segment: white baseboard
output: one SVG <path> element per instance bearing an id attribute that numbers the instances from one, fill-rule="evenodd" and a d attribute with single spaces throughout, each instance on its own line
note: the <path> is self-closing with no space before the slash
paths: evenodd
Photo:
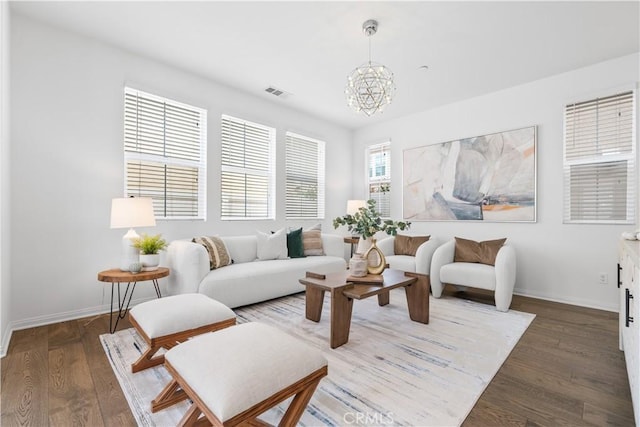
<path id="1" fill-rule="evenodd" d="M 523 292 L 516 289 L 514 291 L 514 295 L 524 296 L 526 297 L 565 304 L 595 309 L 612 312 L 619 312 L 619 307 L 614 307 L 602 305 L 596 305 L 589 301 L 582 300 L 578 298 L 562 299 L 564 298 L 552 298 L 544 296 L 533 294 L 535 293 Z"/>
<path id="2" fill-rule="evenodd" d="M 10 325 L 4 330 L 2 335 L 2 339 L 0 343 L 0 358 L 2 358 L 6 356 L 7 350 L 8 349 L 13 330 Z"/>
<path id="3" fill-rule="evenodd" d="M 0 350 L 0 358 L 5 357 L 8 349 L 11 337 L 13 332 L 19 330 L 47 325 L 80 318 L 108 313 L 110 312 L 110 305 L 104 304 L 105 305 L 96 306 L 83 309 L 70 311 L 48 315 L 35 317 L 11 322 L 3 333 Z M 156 298 L 154 297 L 146 297 L 130 301 L 132 306 Z"/>

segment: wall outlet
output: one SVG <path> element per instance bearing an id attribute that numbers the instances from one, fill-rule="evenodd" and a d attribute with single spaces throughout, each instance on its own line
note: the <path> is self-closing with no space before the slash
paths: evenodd
<path id="1" fill-rule="evenodd" d="M 599 284 L 608 284 L 608 274 L 606 273 L 599 273 Z"/>

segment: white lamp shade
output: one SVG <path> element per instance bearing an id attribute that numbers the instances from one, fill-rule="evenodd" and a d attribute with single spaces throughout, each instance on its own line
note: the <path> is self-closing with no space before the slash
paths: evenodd
<path id="1" fill-rule="evenodd" d="M 352 215 L 359 211 L 360 208 L 368 206 L 366 200 L 348 200 L 347 205 L 347 213 L 348 215 Z"/>
<path id="2" fill-rule="evenodd" d="M 140 227 L 155 226 L 156 224 L 152 200 L 151 198 L 137 198 L 132 197 L 128 198 L 116 198 L 112 199 L 111 214 L 111 228 L 127 228 Z"/>

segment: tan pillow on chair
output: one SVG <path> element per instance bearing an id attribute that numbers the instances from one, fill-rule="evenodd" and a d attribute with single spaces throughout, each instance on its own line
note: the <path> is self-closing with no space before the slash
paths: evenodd
<path id="1" fill-rule="evenodd" d="M 495 265 L 495 260 L 498 252 L 507 239 L 506 238 L 480 242 L 455 237 L 455 247 L 454 262 L 480 263 L 490 265 Z"/>
<path id="2" fill-rule="evenodd" d="M 394 255 L 404 255 L 415 256 L 417 251 L 418 247 L 424 243 L 429 240 L 430 236 L 416 236 L 396 235 L 394 241 Z"/>

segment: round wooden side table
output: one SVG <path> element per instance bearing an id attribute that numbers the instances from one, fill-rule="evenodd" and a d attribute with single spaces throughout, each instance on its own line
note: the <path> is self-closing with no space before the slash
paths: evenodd
<path id="1" fill-rule="evenodd" d="M 128 312 L 132 296 L 137 282 L 148 281 L 152 281 L 158 298 L 162 297 L 158 282 L 158 279 L 166 277 L 170 274 L 170 270 L 164 267 L 160 267 L 156 270 L 133 273 L 116 269 L 112 269 L 99 272 L 97 277 L 99 281 L 111 283 L 111 299 L 110 322 L 110 333 L 114 333 L 117 327 L 119 320 L 125 317 Z M 114 325 L 113 323 L 114 307 L 114 285 L 117 284 L 118 314 Z M 124 294 L 121 299 L 121 293 L 120 284 L 126 282 L 127 284 Z"/>
<path id="2" fill-rule="evenodd" d="M 344 237 L 344 243 L 350 244 L 351 245 L 350 250 L 350 255 L 352 258 L 357 248 L 360 238 L 360 236 L 355 235 L 351 235 L 353 236 Z"/>

